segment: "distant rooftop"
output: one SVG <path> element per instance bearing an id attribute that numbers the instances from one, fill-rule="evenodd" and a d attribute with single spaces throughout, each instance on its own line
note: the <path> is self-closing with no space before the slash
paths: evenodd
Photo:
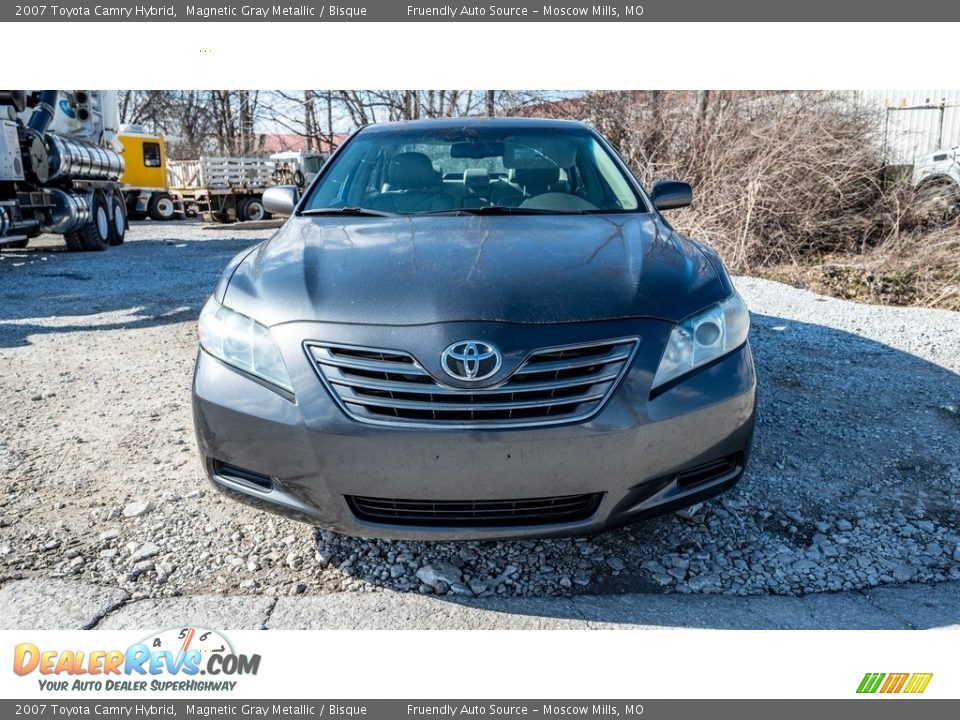
<path id="1" fill-rule="evenodd" d="M 258 143 L 258 152 L 269 154 L 285 151 L 297 151 L 309 149 L 308 137 L 293 133 L 263 133 L 257 135 Z M 330 144 L 324 139 L 313 138 L 313 149 L 322 152 L 331 152 Z M 344 142 L 346 135 L 342 134 L 334 134 L 334 145 L 338 146 Z"/>

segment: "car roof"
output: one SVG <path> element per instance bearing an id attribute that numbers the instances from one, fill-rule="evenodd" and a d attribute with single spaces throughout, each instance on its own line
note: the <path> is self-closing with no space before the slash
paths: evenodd
<path id="1" fill-rule="evenodd" d="M 588 125 L 580 121 L 542 118 L 512 117 L 458 117 L 388 122 L 371 124 L 362 128 L 363 134 L 407 130 L 429 130 L 458 129 L 476 127 L 485 127 L 503 129 L 556 129 L 578 130 L 589 129 Z"/>

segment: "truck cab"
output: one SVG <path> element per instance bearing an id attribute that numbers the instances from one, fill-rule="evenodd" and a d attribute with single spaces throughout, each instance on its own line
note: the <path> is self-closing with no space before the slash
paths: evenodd
<path id="1" fill-rule="evenodd" d="M 913 168 L 912 183 L 917 193 L 917 203 L 920 216 L 924 219 L 936 222 L 948 221 L 960 216 L 960 146 L 949 149 L 943 149 L 918 157 Z"/>
<path id="2" fill-rule="evenodd" d="M 270 155 L 270 159 L 276 161 L 276 167 L 274 180 L 277 185 L 296 185 L 302 190 L 311 182 L 329 157 L 329 153 L 299 150 L 279 152 Z"/>
<path id="3" fill-rule="evenodd" d="M 157 221 L 172 220 L 176 215 L 175 199 L 170 194 L 167 169 L 166 143 L 163 135 L 149 133 L 140 126 L 127 126 L 122 128 L 118 138 L 123 147 L 122 153 L 126 168 L 120 179 L 129 219 L 141 220 L 147 217 Z"/>

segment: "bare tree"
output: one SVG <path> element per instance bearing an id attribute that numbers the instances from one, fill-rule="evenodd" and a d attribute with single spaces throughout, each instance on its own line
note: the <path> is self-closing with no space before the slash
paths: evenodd
<path id="1" fill-rule="evenodd" d="M 275 132 L 301 138 L 305 147 L 314 150 L 334 148 L 341 133 L 372 123 L 393 120 L 481 115 L 508 115 L 520 113 L 546 100 L 550 94 L 534 91 L 477 91 L 452 89 L 396 90 L 306 90 L 298 92 L 231 90 L 184 91 L 121 91 L 120 98 L 122 122 L 140 124 L 167 135 L 171 158 L 188 157 L 206 153 L 229 154 L 257 154 L 264 150 L 266 133 Z"/>

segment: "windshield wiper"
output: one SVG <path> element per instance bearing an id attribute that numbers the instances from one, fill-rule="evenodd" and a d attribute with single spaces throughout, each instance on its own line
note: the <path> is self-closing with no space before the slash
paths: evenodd
<path id="1" fill-rule="evenodd" d="M 545 209 L 491 205 L 471 208 L 452 209 L 415 213 L 417 215 L 539 215 L 586 214 L 584 210 L 564 210 L 560 211 Z"/>
<path id="2" fill-rule="evenodd" d="M 357 216 L 364 216 L 383 217 L 394 215 L 391 213 L 358 207 L 344 207 L 342 208 L 319 208 L 307 209 L 301 212 L 301 215 L 306 216 L 340 215 Z"/>

